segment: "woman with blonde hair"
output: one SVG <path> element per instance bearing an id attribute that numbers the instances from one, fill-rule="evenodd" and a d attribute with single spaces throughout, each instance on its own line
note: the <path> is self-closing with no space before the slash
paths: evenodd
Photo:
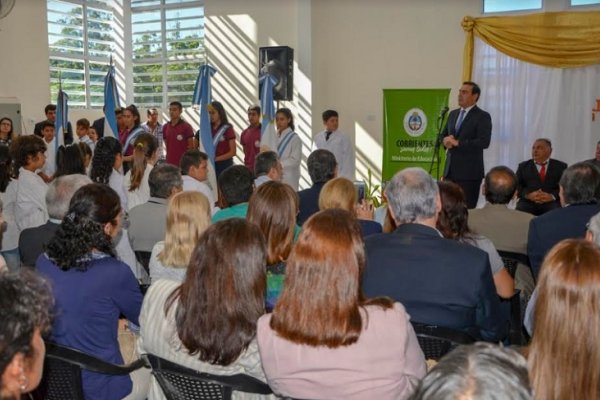
<path id="1" fill-rule="evenodd" d="M 211 222 L 210 211 L 210 205 L 206 197 L 202 193 L 191 191 L 184 191 L 176 194 L 169 201 L 167 212 L 167 219 L 165 240 L 156 243 L 152 251 L 149 266 L 151 282 L 160 279 L 168 279 L 181 282 L 185 279 L 187 264 L 201 234 L 207 229 Z"/>
<path id="2" fill-rule="evenodd" d="M 373 220 L 374 213 L 371 205 L 364 200 L 359 203 L 357 191 L 352 181 L 342 177 L 338 177 L 328 181 L 323 187 L 319 196 L 319 209 L 322 210 L 333 208 L 339 208 L 347 211 L 357 218 L 360 225 L 363 237 L 382 232 L 382 226 Z"/>
<path id="3" fill-rule="evenodd" d="M 150 197 L 150 190 L 148 180 L 151 171 L 158 159 L 158 146 L 156 138 L 152 135 L 147 133 L 140 133 L 134 141 L 131 169 L 126 174 L 124 178 L 124 185 L 128 200 L 127 204 L 129 210 L 136 206 L 147 202 Z"/>
<path id="4" fill-rule="evenodd" d="M 365 262 L 364 244 L 358 222 L 349 212 L 338 209 L 329 209 L 315 214 L 306 221 L 288 259 L 284 288 L 272 314 L 262 315 L 257 324 L 257 340 L 263 368 L 270 387 L 278 396 L 308 399 L 407 399 L 426 372 L 424 357 L 404 307 L 388 298 L 365 298 L 361 285 Z"/>
<path id="5" fill-rule="evenodd" d="M 557 244 L 547 255 L 542 266 L 537 287 L 539 292 L 535 313 L 535 328 L 530 346 L 527 350 L 529 373 L 536 399 L 552 400 L 557 399 L 600 399 L 600 343 L 596 337 L 600 328 L 600 248 L 593 243 L 578 239 L 568 239 Z"/>
<path id="6" fill-rule="evenodd" d="M 274 181 L 268 181 L 259 187 L 250 199 L 248 209 L 247 220 L 260 228 L 267 242 L 267 283 L 266 306 L 268 312 L 273 308 L 282 289 L 286 262 L 291 250 L 297 230 L 296 219 L 299 206 L 298 195 L 289 185 Z"/>

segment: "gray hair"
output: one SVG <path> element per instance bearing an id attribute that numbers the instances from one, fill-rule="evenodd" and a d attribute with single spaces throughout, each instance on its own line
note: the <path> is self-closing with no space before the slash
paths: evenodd
<path id="1" fill-rule="evenodd" d="M 412 168 L 407 168 L 395 174 L 386 187 L 385 193 L 397 224 L 406 223 L 411 223 L 416 221 L 433 217 L 436 215 L 436 199 L 439 194 L 438 186 L 435 181 L 426 171 L 421 168 L 414 167 Z"/>
<path id="2" fill-rule="evenodd" d="M 587 226 L 587 230 L 590 231 L 593 237 L 593 242 L 599 245 L 600 245 L 600 213 L 596 213 L 590 220 Z"/>
<path id="3" fill-rule="evenodd" d="M 563 190 L 564 203 L 569 205 L 594 203 L 600 200 L 600 170 L 591 163 L 583 162 L 578 162 L 568 167 L 562 174 L 559 184 Z"/>
<path id="4" fill-rule="evenodd" d="M 91 179 L 85 175 L 81 174 L 72 174 L 58 177 L 49 184 L 45 199 L 48 213 L 50 218 L 62 220 L 67 213 L 69 208 L 71 198 L 78 189 L 88 184 L 93 183 Z"/>
<path id="5" fill-rule="evenodd" d="M 149 175 L 149 181 L 150 195 L 154 197 L 166 199 L 172 194 L 173 188 L 181 189 L 183 185 L 182 177 L 179 168 L 169 164 L 164 163 L 154 166 Z"/>
<path id="6" fill-rule="evenodd" d="M 496 400 L 500 399 L 529 400 L 533 398 L 528 376 L 527 363 L 524 357 L 514 350 L 489 343 L 480 342 L 469 346 L 460 346 L 444 357 L 440 361 L 423 379 L 410 399 L 415 400 L 459 399 L 482 400 Z"/>

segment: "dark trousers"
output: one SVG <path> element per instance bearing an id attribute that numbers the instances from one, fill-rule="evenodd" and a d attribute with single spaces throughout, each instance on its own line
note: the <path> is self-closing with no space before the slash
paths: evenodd
<path id="1" fill-rule="evenodd" d="M 217 179 L 223 171 L 234 164 L 232 159 L 227 159 L 229 160 L 216 161 L 215 164 L 215 172 Z"/>
<path id="2" fill-rule="evenodd" d="M 454 182 L 462 188 L 465 195 L 465 199 L 466 203 L 468 209 L 476 208 L 480 193 L 481 189 L 481 180 L 467 180 L 469 181 L 461 180 L 455 180 L 448 178 L 446 180 Z"/>

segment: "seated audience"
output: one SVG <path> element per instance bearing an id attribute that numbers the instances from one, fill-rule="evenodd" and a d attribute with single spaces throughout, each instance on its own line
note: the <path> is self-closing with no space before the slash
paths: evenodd
<path id="1" fill-rule="evenodd" d="M 581 162 L 572 165 L 566 169 L 560 180 L 560 202 L 563 207 L 533 219 L 530 223 L 528 239 L 528 254 L 531 264 L 532 271 L 536 280 L 539 273 L 540 267 L 546 254 L 555 244 L 564 239 L 571 238 L 584 238 L 586 224 L 592 216 L 600 212 L 600 205 L 598 201 L 600 197 L 600 171 L 589 163 Z"/>
<path id="2" fill-rule="evenodd" d="M 249 200 L 247 220 L 259 227 L 267 242 L 267 261 L 266 265 L 267 275 L 266 307 L 268 311 L 272 310 L 282 290 L 285 271 L 285 266 L 293 244 L 297 227 L 295 222 L 298 208 L 298 200 L 297 195 L 289 185 L 274 181 L 264 183 L 258 188 Z"/>
<path id="3" fill-rule="evenodd" d="M 385 191 L 388 202 L 388 208 L 397 226 L 395 232 L 369 236 L 365 241 L 367 264 L 364 277 L 364 289 L 367 296 L 388 296 L 402 303 L 414 321 L 460 330 L 487 341 L 496 341 L 504 338 L 508 330 L 508 322 L 501 310 L 492 275 L 488 255 L 475 247 L 442 237 L 435 227 L 441 207 L 441 202 L 438 187 L 434 180 L 422 168 L 407 168 L 397 173 L 388 184 Z"/>
<path id="4" fill-rule="evenodd" d="M 538 284 L 539 295 L 535 315 L 535 330 L 527 353 L 530 379 L 536 399 L 600 399 L 599 375 L 600 343 L 595 339 L 600 325 L 600 316 L 597 312 L 600 304 L 600 250 L 596 244 L 581 240 L 568 239 L 561 242 L 550 250 L 541 269 Z"/>
<path id="5" fill-rule="evenodd" d="M 157 142 L 153 135 L 146 133 L 139 133 L 133 143 L 133 151 L 130 171 L 125 174 L 124 181 L 124 187 L 127 197 L 127 206 L 129 211 L 136 206 L 147 202 L 150 197 L 150 191 L 148 181 L 150 173 L 158 159 L 158 147 Z"/>
<path id="6" fill-rule="evenodd" d="M 14 202 L 14 214 L 17 227 L 21 231 L 27 228 L 39 226 L 43 224 L 47 221 L 48 217 L 45 200 L 47 186 L 43 179 L 35 173 L 43 167 L 46 159 L 45 155 L 46 147 L 43 140 L 34 135 L 20 136 L 12 148 L 13 152 L 14 169 L 18 178 L 15 182 L 15 189 L 16 196 Z"/>
<path id="7" fill-rule="evenodd" d="M 17 272 L 5 273 L 0 273 L 0 318 L 1 322 L 0 329 L 0 398 L 10 400 L 25 399 L 24 395 L 37 387 L 41 379 L 45 354 L 45 346 L 42 337 L 48 330 L 51 320 L 51 310 L 53 301 L 50 289 L 45 281 L 35 273 L 26 270 Z"/>
<path id="8" fill-rule="evenodd" d="M 529 400 L 533 399 L 529 380 L 526 360 L 521 354 L 514 350 L 487 343 L 480 342 L 472 345 L 461 346 L 451 352 L 441 359 L 424 378 L 410 400 L 439 400 L 444 399 L 477 400 L 503 399 L 520 400 Z"/>
<path id="9" fill-rule="evenodd" d="M 531 336 L 533 334 L 534 322 L 535 308 L 539 292 L 539 289 L 536 287 L 528 303 L 525 311 L 524 322 L 524 327 Z M 596 244 L 600 246 L 600 212 L 592 217 L 589 221 L 586 226 L 585 240 L 589 241 Z"/>
<path id="10" fill-rule="evenodd" d="M 167 280 L 160 280 L 153 283 L 146 294 L 140 316 L 141 332 L 138 347 L 140 353 L 150 353 L 196 371 L 222 375 L 247 374 L 265 380 L 255 340 L 257 319 L 264 313 L 265 271 L 265 242 L 257 226 L 236 217 L 210 226 L 202 235 L 192 254 L 183 283 Z M 165 399 L 165 395 L 154 377 L 152 377 L 148 399 Z M 234 392 L 233 399 L 245 398 L 238 392 Z"/>
<path id="11" fill-rule="evenodd" d="M 248 202 L 254 190 L 253 175 L 244 165 L 235 165 L 226 169 L 218 178 L 218 191 L 219 197 L 218 204 L 221 209 L 214 214 L 211 221 L 214 223 L 224 219 L 237 217 L 240 218 L 246 218 L 248 207 Z"/>
<path id="12" fill-rule="evenodd" d="M 70 144 L 72 145 L 62 146 L 59 147 L 56 155 L 56 171 L 53 177 L 55 179 L 61 176 L 76 174 L 86 175 L 86 168 L 84 162 L 83 154 L 79 145 L 77 144 Z"/>
<path id="13" fill-rule="evenodd" d="M 297 219 L 298 224 L 301 225 L 312 215 L 319 211 L 319 196 L 322 189 L 326 182 L 336 177 L 337 173 L 337 163 L 334 155 L 328 150 L 320 149 L 312 152 L 309 156 L 307 162 L 308 172 L 312 182 L 311 187 L 298 192 L 299 200 L 299 213 Z"/>
<path id="14" fill-rule="evenodd" d="M 18 247 L 22 266 L 34 267 L 37 259 L 44 251 L 46 246 L 54 236 L 68 210 L 71 198 L 77 190 L 85 185 L 92 183 L 87 176 L 79 174 L 60 176 L 49 184 L 45 199 L 49 217 L 45 224 L 35 227 L 25 229 L 20 233 Z"/>
<path id="15" fill-rule="evenodd" d="M 442 206 L 442 209 L 439 215 L 436 226 L 445 238 L 456 240 L 462 243 L 471 245 L 485 251 L 488 255 L 495 286 L 499 296 L 506 299 L 512 297 L 514 293 L 514 281 L 504 266 L 504 264 L 493 243 L 487 238 L 471 231 L 468 226 L 468 211 L 464 195 L 462 188 L 455 183 L 451 182 L 438 182 Z"/>
<path id="16" fill-rule="evenodd" d="M 535 141 L 532 148 L 532 159 L 520 163 L 517 170 L 518 192 L 519 199 L 517 205 L 517 210 L 527 212 L 537 216 L 560 207 L 559 196 L 559 181 L 563 172 L 568 167 L 564 162 L 550 158 L 552 151 L 552 145 L 549 139 L 542 138 Z"/>
<path id="17" fill-rule="evenodd" d="M 197 192 L 183 192 L 176 193 L 169 201 L 166 216 L 166 233 L 164 241 L 160 241 L 154 245 L 149 263 L 150 276 L 152 283 L 158 279 L 169 279 L 179 282 L 184 280 L 191 255 L 202 233 L 207 229 L 211 222 L 210 215 L 210 207 L 205 196 Z"/>
<path id="18" fill-rule="evenodd" d="M 189 149 L 181 156 L 180 166 L 183 182 L 183 191 L 196 191 L 203 194 L 208 199 L 211 209 L 211 214 L 215 207 L 215 197 L 213 191 L 206 182 L 208 173 L 208 156 L 204 153 L 196 149 Z"/>
<path id="19" fill-rule="evenodd" d="M 257 188 L 262 184 L 269 181 L 281 181 L 283 176 L 283 167 L 276 152 L 272 151 L 266 151 L 258 154 L 255 158 L 254 171 L 256 179 L 254 181 L 255 188 Z"/>
<path id="20" fill-rule="evenodd" d="M 8 267 L 4 258 L 0 252 L 0 273 L 8 271 Z M 0 200 L 0 228 L 4 227 L 5 225 L 5 221 L 3 215 L 3 203 L 1 199 Z M 3 233 L 4 235 L 3 229 L 0 229 L 0 242 L 2 239 Z"/>
<path id="21" fill-rule="evenodd" d="M 306 399 L 363 399 L 367 398 L 388 399 L 406 399 L 426 372 L 425 360 L 404 307 L 388 298 L 364 298 L 360 284 L 365 258 L 360 226 L 348 211 L 331 209 L 316 214 L 307 221 L 288 259 L 284 287 L 273 313 L 262 316 L 258 322 L 257 337 L 261 358 L 267 381 L 277 395 Z"/>
<path id="22" fill-rule="evenodd" d="M 117 339 L 119 315 L 123 315 L 134 324 L 139 324 L 138 318 L 143 298 L 136 280 L 129 267 L 114 257 L 113 240 L 119 233 L 122 222 L 123 210 L 116 192 L 105 184 L 89 184 L 78 190 L 72 198 L 68 212 L 55 235 L 47 247 L 46 253 L 39 257 L 36 264 L 37 270 L 49 279 L 56 300 L 55 317 L 50 340 L 95 356 L 103 360 L 117 364 L 124 364 Z M 82 375 L 83 390 L 86 398 L 101 399 L 122 399 L 132 391 L 132 381 L 128 375 L 111 376 L 83 370 Z"/>
<path id="23" fill-rule="evenodd" d="M 373 220 L 373 206 L 363 199 L 359 204 L 356 189 L 352 182 L 346 178 L 338 177 L 327 182 L 322 189 L 319 198 L 319 206 L 320 210 L 335 208 L 343 209 L 349 212 L 358 219 L 363 237 L 364 238 L 368 236 L 382 232 L 382 226 Z"/>
<path id="24" fill-rule="evenodd" d="M 160 164 L 153 168 L 149 176 L 150 199 L 147 202 L 132 208 L 129 213 L 130 226 L 128 230 L 129 240 L 134 251 L 140 251 L 151 252 L 155 244 L 165 238 L 166 228 L 167 202 L 174 195 L 182 190 L 182 179 L 178 168 L 169 164 Z"/>
<path id="25" fill-rule="evenodd" d="M 8 268 L 12 270 L 17 270 L 20 266 L 20 261 L 18 249 L 19 229 L 16 224 L 15 217 L 17 180 L 13 178 L 13 164 L 11 155 L 8 146 L 0 145 L 0 200 L 3 204 L 3 211 L 4 229 L 0 229 L 2 232 L 0 244 L 0 254 L 5 261 Z"/>
<path id="26" fill-rule="evenodd" d="M 2 117 L 4 118 L 0 118 L 0 145 L 4 145 L 9 147 L 16 138 L 16 135 L 13 130 L 13 124 L 11 119 L 7 117 Z"/>

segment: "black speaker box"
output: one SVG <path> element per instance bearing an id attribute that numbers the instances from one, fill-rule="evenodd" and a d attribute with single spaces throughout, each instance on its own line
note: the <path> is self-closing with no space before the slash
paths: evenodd
<path id="1" fill-rule="evenodd" d="M 274 88 L 273 96 L 274 100 L 282 100 L 289 101 L 293 100 L 293 72 L 294 50 L 286 46 L 278 46 L 274 47 L 259 47 L 259 75 L 267 72 L 274 76 L 278 81 Z"/>

